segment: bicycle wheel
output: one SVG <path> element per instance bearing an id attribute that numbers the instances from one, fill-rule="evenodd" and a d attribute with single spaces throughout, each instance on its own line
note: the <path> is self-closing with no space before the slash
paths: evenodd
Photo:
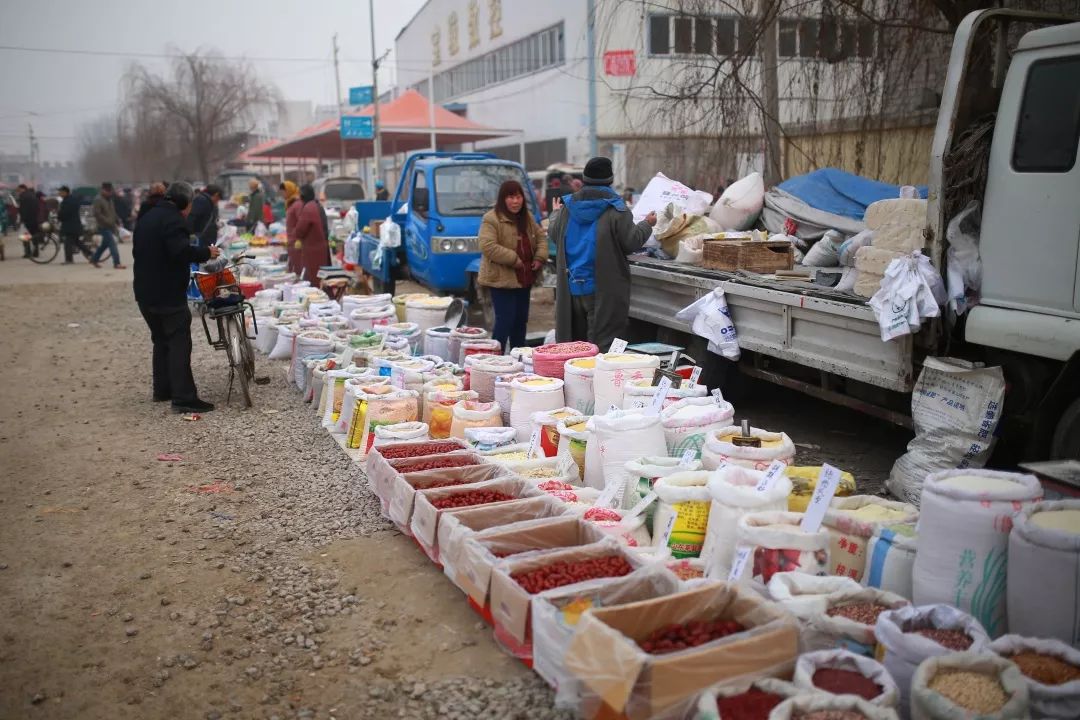
<path id="1" fill-rule="evenodd" d="M 253 358 L 250 375 L 245 358 L 245 353 L 251 353 L 248 345 L 241 314 L 236 312 L 225 319 L 224 326 L 226 337 L 226 348 L 229 359 L 233 381 L 239 384 L 245 407 L 250 408 L 252 403 L 249 384 L 253 375 Z"/>
<path id="2" fill-rule="evenodd" d="M 33 240 L 32 244 L 35 250 L 29 258 L 34 262 L 40 264 L 46 264 L 51 262 L 58 255 L 60 248 L 60 242 L 56 235 L 49 233 L 38 239 Z"/>

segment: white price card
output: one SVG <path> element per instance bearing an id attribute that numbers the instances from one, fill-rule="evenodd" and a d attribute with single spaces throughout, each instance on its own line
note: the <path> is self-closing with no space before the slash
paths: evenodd
<path id="1" fill-rule="evenodd" d="M 541 426 L 536 426 L 533 430 L 530 439 L 528 454 L 529 458 L 536 458 L 540 457 L 541 449 Z"/>
<path id="2" fill-rule="evenodd" d="M 654 492 L 650 491 L 633 507 L 623 515 L 625 521 L 626 520 L 635 517 L 643 512 L 651 504 L 658 499 L 658 495 Z"/>
<path id="3" fill-rule="evenodd" d="M 714 400 L 718 405 L 724 402 L 721 392 L 722 391 L 718 388 L 711 391 L 711 395 L 713 396 Z"/>
<path id="4" fill-rule="evenodd" d="M 610 404 L 605 414 L 610 414 L 620 409 L 618 405 L 614 403 L 613 403 L 611 404 Z"/>
<path id="5" fill-rule="evenodd" d="M 743 573 L 746 564 L 752 553 L 752 547 L 743 545 L 737 547 L 734 554 L 731 568 L 728 578 L 728 582 L 735 582 L 739 580 Z"/>
<path id="6" fill-rule="evenodd" d="M 676 368 L 679 356 L 679 350 L 673 350 L 670 356 L 669 361 L 668 369 L 673 372 Z"/>
<path id="7" fill-rule="evenodd" d="M 759 493 L 766 493 L 784 473 L 786 469 L 786 465 L 779 461 L 773 461 L 766 470 L 762 479 L 760 480 L 755 489 Z"/>
<path id="8" fill-rule="evenodd" d="M 683 453 L 680 460 L 679 465 L 682 468 L 689 468 L 693 463 L 696 458 L 697 452 L 692 448 L 687 448 Z"/>
<path id="9" fill-rule="evenodd" d="M 702 371 L 701 367 L 695 365 L 692 370 L 689 380 L 692 385 L 696 385 Z"/>
<path id="10" fill-rule="evenodd" d="M 672 513 L 668 516 L 668 520 L 662 533 L 663 541 L 660 547 L 668 547 L 671 535 L 677 515 L 676 513 Z"/>
<path id="11" fill-rule="evenodd" d="M 624 352 L 627 346 L 627 341 L 619 338 L 615 338 L 612 342 L 609 349 L 609 353 L 615 354 Z"/>
<path id="12" fill-rule="evenodd" d="M 595 502 L 596 507 L 615 508 L 621 501 L 622 496 L 625 491 L 625 482 L 621 479 L 608 483 L 602 491 Z"/>
<path id="13" fill-rule="evenodd" d="M 820 528 L 825 514 L 838 487 L 841 477 L 841 471 L 829 464 L 824 464 L 821 469 L 816 487 L 806 510 L 800 526 L 805 533 L 815 533 Z"/>
<path id="14" fill-rule="evenodd" d="M 645 414 L 654 416 L 659 414 L 669 391 L 671 386 L 671 379 L 665 375 L 656 386 L 656 390 L 651 403 L 647 409 Z"/>

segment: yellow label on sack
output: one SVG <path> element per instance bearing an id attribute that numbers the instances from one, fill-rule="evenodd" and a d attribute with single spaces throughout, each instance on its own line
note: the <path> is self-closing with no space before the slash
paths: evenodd
<path id="1" fill-rule="evenodd" d="M 668 546 L 674 558 L 699 557 L 705 538 L 710 508 L 710 502 L 697 501 L 687 501 L 675 503 L 671 506 L 676 518 L 668 540 Z"/>
<path id="2" fill-rule="evenodd" d="M 367 428 L 366 415 L 367 417 L 368 401 L 358 399 L 355 411 L 351 420 L 346 444 L 349 449 L 357 449 L 363 446 L 364 435 Z"/>
<path id="3" fill-rule="evenodd" d="M 593 607 L 593 602 L 591 598 L 585 597 L 580 597 L 573 600 L 563 607 L 561 613 L 564 624 L 572 628 L 577 625 L 582 614 Z"/>

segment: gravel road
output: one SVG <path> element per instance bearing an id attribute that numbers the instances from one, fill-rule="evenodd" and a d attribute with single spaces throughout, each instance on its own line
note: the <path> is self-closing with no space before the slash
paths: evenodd
<path id="1" fill-rule="evenodd" d="M 455 588 L 411 544 L 381 519 L 358 471 L 283 381 L 283 366 L 259 361 L 272 383 L 255 388 L 255 408 L 247 412 L 224 406 L 227 372 L 223 354 L 210 351 L 196 327 L 194 367 L 202 396 L 219 403 L 219 410 L 188 423 L 149 399 L 149 337 L 132 301 L 128 272 L 96 271 L 85 265 L 40 267 L 11 259 L 0 265 L 2 387 L 0 402 L 0 607 L 0 718 L 558 718 L 549 689 L 532 673 L 503 653 Z M 793 435 L 807 461 L 828 460 L 877 486 L 907 439 L 905 433 L 785 391 L 761 391 L 741 409 Z M 179 454 L 178 462 L 158 461 L 161 453 Z"/>

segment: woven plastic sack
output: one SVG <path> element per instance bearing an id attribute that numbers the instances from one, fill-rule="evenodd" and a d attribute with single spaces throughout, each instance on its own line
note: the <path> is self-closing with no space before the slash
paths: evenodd
<path id="1" fill-rule="evenodd" d="M 567 406 L 575 409 L 585 415 L 593 415 L 594 407 L 593 377 L 596 363 L 594 357 L 583 357 L 565 361 L 563 374 L 564 384 L 564 393 Z"/>
<path id="2" fill-rule="evenodd" d="M 495 390 L 496 378 L 501 375 L 523 372 L 523 365 L 509 356 L 495 355 L 485 355 L 480 359 L 470 360 L 469 368 L 470 376 L 470 389 L 476 391 L 480 400 L 484 402 L 491 402 L 497 400 Z M 482 356 L 473 356 L 477 359 Z"/>
<path id="3" fill-rule="evenodd" d="M 534 373 L 543 376 L 564 379 L 564 370 L 566 362 L 571 359 L 593 357 L 597 355 L 599 350 L 595 344 L 579 341 L 573 341 L 546 345 L 542 345 L 534 349 L 532 356 Z"/>
<path id="4" fill-rule="evenodd" d="M 695 459 L 699 459 L 707 436 L 713 432 L 729 426 L 734 417 L 734 409 L 731 404 L 722 400 L 717 402 L 711 397 L 682 399 L 663 409 L 660 414 L 669 456 L 680 457 L 688 450 L 693 451 Z"/>
<path id="5" fill-rule="evenodd" d="M 287 325 L 277 324 L 278 331 L 274 346 L 268 355 L 268 359 L 273 360 L 291 359 L 293 348 L 293 340 L 299 329 L 296 325 Z"/>
<path id="6" fill-rule="evenodd" d="M 1045 683 L 1024 674 L 1024 680 L 1028 688 L 1030 708 L 1032 717 L 1070 720 L 1080 717 L 1080 679 L 1056 684 Z M 1018 635 L 1005 635 L 992 642 L 987 649 L 999 656 L 1008 659 L 1019 653 L 1035 653 L 1040 655 L 1054 657 L 1075 667 L 1080 667 L 1080 650 L 1059 640 L 1022 637 Z"/>
<path id="7" fill-rule="evenodd" d="M 711 498 L 707 485 L 711 473 L 704 471 L 682 471 L 658 479 L 652 488 L 659 498 L 653 519 L 653 545 L 667 547 L 675 558 L 696 558 L 701 554 L 709 521 Z"/>
<path id="8" fill-rule="evenodd" d="M 624 410 L 644 409 L 651 406 L 658 388 L 652 384 L 652 379 L 643 379 L 629 382 L 626 386 L 622 406 Z M 680 385 L 669 388 L 662 404 L 662 409 L 666 409 L 680 400 L 691 398 L 704 398 L 709 394 L 706 385 L 695 384 L 684 386 Z"/>
<path id="9" fill-rule="evenodd" d="M 710 519 L 702 555 L 707 565 L 707 577 L 725 581 L 730 571 L 736 547 L 736 536 L 740 520 L 746 513 L 765 511 L 782 511 L 787 509 L 787 498 L 791 488 L 791 481 L 785 477 L 777 478 L 771 486 L 765 484 L 765 473 L 738 466 L 730 465 L 714 472 L 708 483 L 708 487 L 711 498 Z"/>
<path id="10" fill-rule="evenodd" d="M 737 446 L 732 442 L 732 438 L 742 435 L 741 427 L 731 426 L 711 432 L 706 438 L 702 452 L 703 463 L 706 469 L 715 469 L 722 464 L 736 465 L 758 470 L 765 470 L 774 460 L 789 465 L 795 461 L 795 445 L 786 434 L 773 432 L 751 427 L 751 436 L 762 439 L 762 446 L 758 448 Z"/>
<path id="11" fill-rule="evenodd" d="M 565 406 L 562 380 L 534 375 L 523 375 L 514 379 L 511 384 L 512 392 L 510 419 L 510 425 L 516 429 L 518 441 L 523 442 L 529 440 L 533 430 L 532 416 L 538 412 L 559 410 Z"/>
<path id="12" fill-rule="evenodd" d="M 894 708 L 877 706 L 855 695 L 834 695 L 820 692 L 804 691 L 799 694 L 787 699 L 771 711 L 768 720 L 797 720 L 817 713 L 834 712 L 844 712 L 855 713 L 863 720 L 900 720 L 900 716 Z"/>
<path id="13" fill-rule="evenodd" d="M 461 400 L 453 406 L 450 436 L 456 438 L 463 439 L 465 428 L 492 427 L 501 427 L 500 409 L 496 403 L 484 403 L 477 400 Z"/>
<path id="14" fill-rule="evenodd" d="M 627 384 L 636 380 L 647 380 L 651 383 L 655 370 L 659 367 L 660 359 L 655 356 L 632 353 L 605 353 L 596 356 L 596 363 L 593 379 L 594 396 L 595 400 L 594 412 L 606 413 L 610 406 L 621 408 L 623 404 L 623 398 Z"/>
<path id="15" fill-rule="evenodd" d="M 609 483 L 622 483 L 626 486 L 624 493 L 630 489 L 625 466 L 626 462 L 647 455 L 663 456 L 667 452 L 659 417 L 616 410 L 606 415 L 593 415 L 586 425 L 591 434 L 586 450 L 585 485 L 601 490 Z"/>
<path id="16" fill-rule="evenodd" d="M 448 392 L 438 391 L 430 393 L 425 397 L 422 421 L 429 425 L 429 429 L 432 439 L 442 439 L 450 437 L 452 426 L 454 406 L 462 400 L 476 401 L 477 397 L 475 391 L 465 390 L 458 390 Z"/>
<path id="17" fill-rule="evenodd" d="M 899 690 L 894 679 L 880 663 L 868 657 L 840 649 L 833 650 L 820 650 L 801 654 L 796 663 L 793 684 L 805 691 L 827 692 L 814 686 L 813 677 L 816 671 L 823 669 L 836 669 L 854 671 L 873 681 L 883 689 L 880 695 L 867 700 L 873 704 L 880 707 L 895 708 L 899 701 Z"/>
<path id="18" fill-rule="evenodd" d="M 811 575 L 826 575 L 828 570 L 828 534 L 822 527 L 812 533 L 802 530 L 801 523 L 803 517 L 801 513 L 767 511 L 748 513 L 740 518 L 736 533 L 736 546 L 748 546 L 751 552 L 750 558 L 737 580 L 766 584 L 776 572 L 797 570 Z"/>
<path id="19" fill-rule="evenodd" d="M 1055 638 L 1075 647 L 1080 647 L 1080 625 L 1077 621 L 1077 610 L 1080 606 L 1080 533 L 1075 524 L 1080 511 L 1080 499 L 1034 503 L 1014 516 L 1014 525 L 1008 541 L 1007 609 L 1010 632 L 1034 637 Z M 1066 522 L 1060 523 L 1061 527 L 1043 526 L 1048 519 L 1069 520 L 1071 515 L 1072 527 Z"/>
<path id="20" fill-rule="evenodd" d="M 1019 720 L 1029 718 L 1029 691 L 1023 675 L 1013 663 L 992 654 L 978 654 L 969 652 L 952 654 L 928 659 L 919 665 L 912 680 L 910 702 L 912 720 L 969 720 L 974 717 L 991 717 L 995 720 Z M 931 689 L 930 685 L 939 672 L 960 671 L 971 672 L 987 676 L 998 682 L 1005 693 L 1007 700 L 1004 706 L 990 714 L 978 713 L 957 704 L 942 694 Z"/>
<path id="21" fill-rule="evenodd" d="M 389 443 L 405 441 L 419 441 L 429 439 L 428 425 L 418 421 L 407 422 L 390 425 L 377 426 L 374 431 L 375 435 L 374 448 Z"/>

